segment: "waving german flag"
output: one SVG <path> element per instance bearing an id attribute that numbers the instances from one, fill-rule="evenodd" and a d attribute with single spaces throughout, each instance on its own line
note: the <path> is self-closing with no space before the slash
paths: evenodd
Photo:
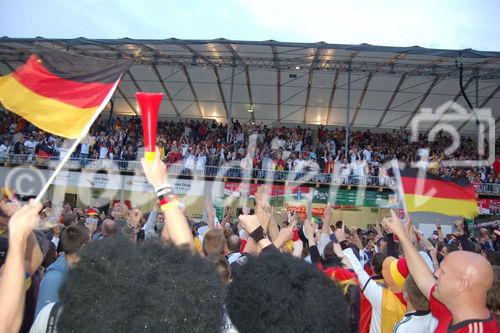
<path id="1" fill-rule="evenodd" d="M 34 52 L 23 65 L 13 72 L 0 78 L 0 103 L 7 109 L 21 116 L 40 128 L 51 133 L 68 138 L 77 138 L 96 112 L 100 113 L 111 97 L 122 75 L 131 66 L 133 59 L 110 60 L 69 53 L 55 49 L 36 46 Z"/>
<path id="2" fill-rule="evenodd" d="M 404 193 L 404 197 L 406 208 L 408 212 L 421 211 L 433 212 L 453 216 L 461 216 L 465 218 L 473 218 L 478 215 L 477 196 L 475 190 L 468 180 L 464 177 L 454 178 L 449 180 L 427 172 L 421 169 L 409 168 L 408 167 L 401 171 L 401 181 Z"/>

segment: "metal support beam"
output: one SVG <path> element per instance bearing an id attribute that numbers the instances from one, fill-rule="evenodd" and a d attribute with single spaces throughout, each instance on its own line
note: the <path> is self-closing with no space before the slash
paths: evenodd
<path id="1" fill-rule="evenodd" d="M 253 106 L 253 99 L 252 94 L 250 77 L 249 72 L 249 66 L 245 66 L 245 71 L 247 87 L 249 101 L 249 105 Z M 252 121 L 255 121 L 255 117 L 254 114 L 255 110 L 253 111 L 251 115 L 252 117 Z"/>
<path id="2" fill-rule="evenodd" d="M 127 73 L 130 78 L 131 81 L 135 87 L 138 92 L 141 92 L 142 90 L 138 83 L 135 79 L 129 69 L 127 72 Z"/>
<path id="3" fill-rule="evenodd" d="M 236 64 L 234 63 L 232 70 L 231 80 L 230 89 L 230 98 L 229 103 L 228 114 L 227 133 L 226 142 L 229 142 L 230 138 L 230 134 L 232 121 L 232 110 L 233 102 L 234 82 L 234 78 L 235 74 Z"/>
<path id="4" fill-rule="evenodd" d="M 500 85 L 499 83 L 495 90 L 488 95 L 481 103 L 479 106 L 479 108 L 484 108 L 487 104 L 500 90 Z"/>
<path id="5" fill-rule="evenodd" d="M 112 121 L 112 117 L 115 101 L 115 96 L 114 93 L 109 102 L 111 105 L 109 112 L 108 123 L 108 128 L 111 129 Z"/>
<path id="6" fill-rule="evenodd" d="M 357 103 L 355 112 L 353 118 L 351 122 L 351 126 L 354 125 L 354 124 L 356 120 L 360 109 L 362 104 L 371 80 L 373 76 L 373 73 L 370 72 L 367 77 L 364 87 Z"/>
<path id="7" fill-rule="evenodd" d="M 253 100 L 251 88 L 251 82 L 249 72 L 249 67 L 250 67 L 243 59 L 240 55 L 231 45 L 232 44 L 225 44 L 226 49 L 230 52 L 233 58 L 232 61 L 233 66 L 236 59 L 244 68 L 246 77 L 247 90 L 248 92 L 249 105 L 253 105 Z M 255 121 L 255 117 L 253 112 L 252 115 L 252 121 Z"/>
<path id="8" fill-rule="evenodd" d="M 208 64 L 209 65 L 214 65 L 212 61 L 207 57 L 201 54 L 190 47 L 189 46 L 179 42 L 178 41 L 177 39 L 173 39 L 177 42 L 175 44 L 189 51 L 193 56 L 202 60 Z"/>
<path id="9" fill-rule="evenodd" d="M 347 72 L 348 76 L 347 91 L 347 104 L 345 120 L 345 155 L 347 158 L 347 155 L 349 151 L 349 124 L 350 104 L 351 84 L 351 64 L 349 61 Z"/>
<path id="10" fill-rule="evenodd" d="M 339 69 L 337 69 L 334 77 L 333 84 L 329 100 L 328 107 L 328 111 L 326 119 L 326 124 L 327 126 L 330 120 L 331 112 L 333 105 L 334 98 L 337 86 L 337 84 L 339 76 Z"/>
<path id="11" fill-rule="evenodd" d="M 199 111 L 202 118 L 206 118 L 205 117 L 204 113 L 200 105 L 199 100 L 197 94 L 195 90 L 188 71 L 185 65 L 182 65 L 181 67 L 186 78 L 191 91 L 195 102 L 197 106 Z"/>
<path id="12" fill-rule="evenodd" d="M 4 60 L 0 61 L 8 68 L 13 72 L 14 71 L 15 71 L 14 67 L 11 65 L 10 64 L 8 61 Z"/>
<path id="13" fill-rule="evenodd" d="M 480 109 L 485 107 L 490 100 L 500 91 L 500 84 L 498 84 L 498 85 L 495 90 L 494 90 L 479 104 L 478 98 L 479 94 L 479 85 L 478 83 L 479 79 L 479 75 L 476 80 L 477 80 L 476 85 L 476 107 Z M 469 121 L 465 121 L 461 126 L 459 126 L 457 130 L 460 131 L 468 122 Z"/>
<path id="14" fill-rule="evenodd" d="M 277 70 L 277 120 L 278 122 L 281 121 L 281 69 L 278 65 Z"/>
<path id="15" fill-rule="evenodd" d="M 446 112 L 448 110 L 445 110 L 445 113 L 440 115 L 439 119 L 430 127 L 427 133 L 431 131 L 435 126 L 439 124 L 442 118 Z M 467 89 L 470 85 L 474 79 L 474 76 L 471 76 L 466 82 L 464 86 L 464 90 L 468 90 Z M 458 100 L 462 95 L 460 88 L 457 94 L 456 94 L 452 100 L 454 103 L 458 101 Z"/>
<path id="16" fill-rule="evenodd" d="M 130 101 L 123 92 L 119 86 L 118 86 L 116 90 L 122 97 L 128 105 L 132 111 L 133 111 L 135 115 L 139 115 L 136 109 L 132 104 Z"/>
<path id="17" fill-rule="evenodd" d="M 222 102 L 223 102 L 223 106 L 225 110 L 225 113 L 227 119 L 229 116 L 228 108 L 222 86 L 220 76 L 218 71 L 217 66 L 213 66 L 214 73 L 216 77 L 218 87 Z"/>
<path id="18" fill-rule="evenodd" d="M 273 60 L 275 69 L 276 67 L 277 77 L 277 99 L 276 103 L 277 107 L 277 122 L 281 121 L 281 69 L 279 61 L 279 57 L 276 46 L 272 45 L 271 48 L 273 55 Z"/>
<path id="19" fill-rule="evenodd" d="M 415 108 L 406 124 L 402 127 L 404 128 L 408 127 L 414 117 L 420 109 L 432 90 L 442 78 L 438 77 L 440 76 L 435 76 L 434 80 L 433 80 L 428 88 Z"/>
<path id="20" fill-rule="evenodd" d="M 406 73 L 402 75 L 395 88 L 395 89 L 384 110 L 384 112 L 378 123 L 376 127 L 380 127 L 384 119 L 391 107 L 391 106 L 395 99 L 402 85 L 406 79 L 407 78 L 407 74 Z"/>
<path id="21" fill-rule="evenodd" d="M 317 48 L 309 70 L 308 81 L 306 96 L 306 99 L 304 107 L 304 111 L 303 122 L 306 123 L 307 116 L 309 104 L 312 85 L 315 65 L 320 55 L 321 49 Z"/>
<path id="22" fill-rule="evenodd" d="M 173 100 L 173 98 L 164 81 L 162 78 L 160 73 L 156 65 L 152 63 L 152 67 L 153 71 L 157 77 L 162 88 L 173 109 L 177 116 L 180 116 L 178 109 Z"/>

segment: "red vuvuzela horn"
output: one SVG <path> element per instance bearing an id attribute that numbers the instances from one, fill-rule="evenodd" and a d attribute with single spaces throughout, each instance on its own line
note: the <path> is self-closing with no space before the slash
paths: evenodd
<path id="1" fill-rule="evenodd" d="M 143 133 L 144 141 L 144 156 L 146 160 L 151 161 L 155 159 L 155 155 L 157 124 L 159 107 L 161 103 L 163 97 L 163 93 L 154 93 L 136 92 L 136 98 L 140 106 L 141 111 L 142 115 Z"/>

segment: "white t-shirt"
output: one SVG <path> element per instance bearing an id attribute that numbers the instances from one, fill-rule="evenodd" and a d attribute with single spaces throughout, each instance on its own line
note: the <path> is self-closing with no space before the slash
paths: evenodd
<path id="1" fill-rule="evenodd" d="M 99 155 L 99 159 L 103 159 L 107 156 L 108 152 L 108 148 L 105 146 L 101 146 L 100 148 Z"/>
<path id="2" fill-rule="evenodd" d="M 429 149 L 427 148 L 419 148 L 417 152 L 417 153 L 420 158 L 424 158 L 429 156 Z"/>
<path id="3" fill-rule="evenodd" d="M 189 145 L 185 144 L 182 144 L 182 155 L 184 158 L 187 154 L 187 150 L 188 152 Z"/>
<path id="4" fill-rule="evenodd" d="M 295 144 L 295 150 L 296 152 L 300 152 L 302 149 L 302 141 L 296 141 Z"/>
<path id="5" fill-rule="evenodd" d="M 360 163 L 356 162 L 353 167 L 353 175 L 355 176 L 364 177 L 365 175 L 365 171 L 366 163 L 363 159 L 362 163 Z"/>
<path id="6" fill-rule="evenodd" d="M 187 137 L 189 137 L 191 133 L 191 128 L 188 126 L 186 126 L 184 130 L 184 135 Z"/>
<path id="7" fill-rule="evenodd" d="M 206 155 L 199 155 L 196 160 L 196 164 L 197 170 L 204 170 L 205 168 L 207 158 Z"/>
<path id="8" fill-rule="evenodd" d="M 4 144 L 0 145 L 0 156 L 2 156 L 6 153 L 8 153 L 10 149 L 9 148 L 9 147 Z"/>
<path id="9" fill-rule="evenodd" d="M 372 152 L 366 149 L 364 150 L 363 151 L 364 160 L 367 160 L 365 161 L 370 162 L 372 157 Z"/>
<path id="10" fill-rule="evenodd" d="M 282 139 L 279 139 L 278 141 L 278 145 L 280 148 L 284 148 L 286 143 L 286 141 Z"/>
<path id="11" fill-rule="evenodd" d="M 299 172 L 304 170 L 305 166 L 306 165 L 304 160 L 302 159 L 298 159 L 295 161 L 295 165 L 294 170 L 295 171 Z"/>
<path id="12" fill-rule="evenodd" d="M 84 143 L 81 144 L 80 153 L 83 154 L 89 154 L 89 150 L 90 146 L 88 144 Z"/>
<path id="13" fill-rule="evenodd" d="M 50 313 L 55 303 L 49 303 L 41 309 L 31 327 L 29 333 L 43 333 L 47 332 L 47 326 L 50 315 Z M 55 333 L 56 331 L 57 330 L 52 331 Z"/>
<path id="14" fill-rule="evenodd" d="M 34 141 L 26 140 L 24 144 L 25 147 L 28 148 L 29 152 L 34 152 L 35 148 L 36 148 L 37 142 Z"/>
<path id="15" fill-rule="evenodd" d="M 195 158 L 193 154 L 189 154 L 186 160 L 185 164 L 185 168 L 192 170 L 195 168 Z"/>
<path id="16" fill-rule="evenodd" d="M 351 171 L 349 164 L 342 163 L 341 166 L 341 175 L 344 176 L 349 176 Z"/>
<path id="17" fill-rule="evenodd" d="M 438 320 L 428 311 L 416 311 L 418 312 L 407 313 L 401 321 L 395 325 L 393 333 L 421 333 L 434 332 L 438 324 Z"/>

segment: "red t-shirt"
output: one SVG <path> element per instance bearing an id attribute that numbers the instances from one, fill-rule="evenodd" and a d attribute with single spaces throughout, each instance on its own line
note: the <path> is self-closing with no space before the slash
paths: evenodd
<path id="1" fill-rule="evenodd" d="M 452 315 L 446 306 L 436 299 L 433 295 L 436 285 L 431 290 L 429 299 L 431 312 L 433 316 L 437 318 L 439 322 L 437 327 L 434 333 L 500 333 L 500 331 L 497 325 L 495 317 L 492 315 L 487 320 L 467 320 L 454 325 L 452 325 Z"/>

